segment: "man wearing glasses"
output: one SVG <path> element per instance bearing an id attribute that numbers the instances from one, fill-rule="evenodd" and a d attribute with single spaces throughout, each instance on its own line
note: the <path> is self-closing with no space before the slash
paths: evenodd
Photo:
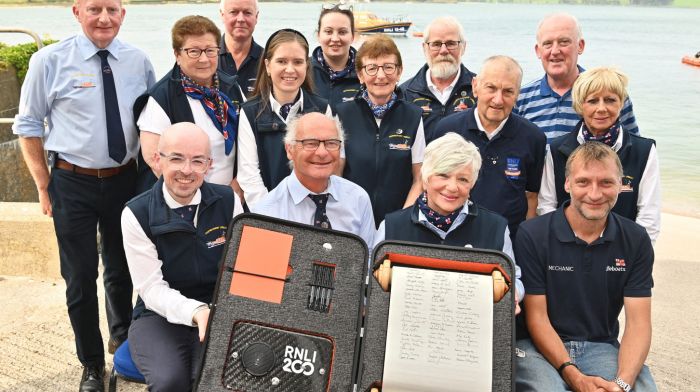
<path id="1" fill-rule="evenodd" d="M 288 125 L 284 140 L 287 156 L 293 169 L 292 173 L 284 179 L 252 208 L 252 212 L 324 228 L 348 232 L 360 236 L 368 246 L 372 246 L 375 227 L 372 209 L 368 194 L 358 185 L 343 178 L 333 175 L 334 168 L 337 166 L 344 137 L 342 129 L 337 120 L 320 113 L 308 113 L 294 120 Z"/>
<path id="2" fill-rule="evenodd" d="M 403 83 L 400 87 L 403 99 L 421 108 L 423 112 L 423 120 L 426 137 L 430 137 L 439 120 L 450 114 L 463 111 L 474 106 L 476 102 L 472 92 L 472 78 L 476 75 L 461 64 L 461 60 L 466 50 L 466 40 L 462 26 L 454 17 L 441 17 L 432 21 L 425 30 L 423 46 L 424 53 L 427 63 L 419 70 L 415 76 Z"/>
<path id="3" fill-rule="evenodd" d="M 209 308 L 218 274 L 218 266 L 224 248 L 226 231 L 231 218 L 243 211 L 240 201 L 229 186 L 208 183 L 203 180 L 212 163 L 209 139 L 204 130 L 194 124 L 182 122 L 167 128 L 160 138 L 154 163 L 162 175 L 151 189 L 128 202 L 122 213 L 122 226 L 125 251 L 134 286 L 139 295 L 129 333 L 130 351 L 136 365 L 153 391 L 188 390 L 193 381 L 209 314 Z"/>

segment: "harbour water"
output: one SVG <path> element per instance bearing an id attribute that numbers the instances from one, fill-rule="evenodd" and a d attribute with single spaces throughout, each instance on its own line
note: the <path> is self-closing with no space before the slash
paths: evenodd
<path id="1" fill-rule="evenodd" d="M 643 135 L 656 140 L 661 164 L 664 211 L 700 217 L 700 68 L 681 64 L 681 56 L 700 51 L 700 34 L 697 29 L 700 18 L 700 9 L 603 6 L 571 6 L 465 3 L 441 4 L 419 3 L 363 3 L 355 8 L 374 12 L 381 16 L 407 16 L 420 30 L 434 17 L 453 14 L 464 25 L 468 41 L 467 52 L 462 62 L 476 73 L 483 59 L 493 54 L 507 54 L 519 61 L 524 70 L 524 82 L 540 77 L 543 71 L 534 53 L 535 31 L 539 20 L 546 14 L 557 11 L 565 11 L 579 17 L 587 45 L 579 63 L 584 67 L 615 64 L 630 76 L 629 92 L 633 102 L 638 124 Z M 176 19 L 193 14 L 208 16 L 218 23 L 218 4 L 153 4 L 149 5 L 127 5 L 126 19 L 119 36 L 148 52 L 159 76 L 165 74 L 174 61 L 170 40 L 170 29 Z M 0 27 L 14 26 L 32 29 L 44 37 L 60 39 L 75 33 L 79 27 L 68 6 L 0 7 Z M 314 46 L 319 3 L 261 3 L 259 22 L 254 37 L 262 46 L 271 32 L 284 27 L 292 27 L 304 33 Z M 403 80 L 411 77 L 424 62 L 420 39 L 409 36 L 396 39 L 404 60 Z M 0 35 L 1 42 L 12 43 L 26 40 L 15 35 Z"/>

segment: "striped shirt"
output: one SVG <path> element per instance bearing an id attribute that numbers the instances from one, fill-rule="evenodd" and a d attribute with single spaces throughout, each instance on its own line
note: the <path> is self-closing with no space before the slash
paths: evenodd
<path id="1" fill-rule="evenodd" d="M 553 91 L 549 85 L 546 74 L 543 78 L 534 81 L 522 87 L 516 105 L 513 112 L 526 118 L 538 126 L 546 134 L 548 142 L 555 138 L 571 132 L 582 119 L 572 106 L 572 100 L 571 89 L 562 96 Z M 628 97 L 624 103 L 620 116 L 621 126 L 630 133 L 639 135 L 639 131 L 633 111 L 633 105 Z M 579 71 L 584 72 L 583 68 L 579 67 Z"/>

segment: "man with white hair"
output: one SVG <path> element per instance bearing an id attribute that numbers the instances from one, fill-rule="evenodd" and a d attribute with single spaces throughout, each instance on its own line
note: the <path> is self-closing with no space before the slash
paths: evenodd
<path id="1" fill-rule="evenodd" d="M 258 66 L 263 50 L 261 46 L 254 42 L 253 36 L 259 13 L 258 0 L 220 0 L 220 13 L 225 32 L 221 39 L 218 69 L 232 75 L 238 75 L 238 83 L 246 96 L 250 97 L 254 88 Z"/>
<path id="2" fill-rule="evenodd" d="M 544 17 L 538 26 L 535 50 L 537 56 L 541 61 L 545 74 L 542 78 L 533 81 L 522 87 L 514 111 L 536 124 L 547 137 L 548 141 L 572 131 L 581 119 L 572 107 L 572 97 L 571 92 L 574 82 L 584 70 L 578 63 L 578 56 L 582 54 L 585 48 L 585 43 L 579 23 L 575 17 L 566 13 L 556 13 Z M 625 101 L 620 116 L 620 122 L 623 128 L 632 134 L 640 134 L 629 97 Z"/>
<path id="3" fill-rule="evenodd" d="M 415 75 L 400 86 L 402 97 L 405 101 L 412 103 L 423 110 L 423 121 L 426 137 L 429 137 L 439 120 L 450 114 L 462 111 L 475 106 L 475 99 L 472 92 L 472 79 L 475 75 L 460 62 L 465 52 L 467 44 L 462 25 L 453 16 L 435 18 L 425 29 L 423 47 L 426 63 Z"/>
<path id="4" fill-rule="evenodd" d="M 252 208 L 252 212 L 329 229 L 344 231 L 360 236 L 368 246 L 372 246 L 375 226 L 371 204 L 368 194 L 359 185 L 332 174 L 339 161 L 341 146 L 344 140 L 344 134 L 338 120 L 334 118 L 330 118 L 321 113 L 308 113 L 292 121 L 288 126 L 284 140 L 286 153 L 292 167 L 292 173 L 284 179 Z"/>

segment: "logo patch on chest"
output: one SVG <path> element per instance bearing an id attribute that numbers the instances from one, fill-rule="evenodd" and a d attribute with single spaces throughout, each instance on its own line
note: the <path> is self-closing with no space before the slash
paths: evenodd
<path id="1" fill-rule="evenodd" d="M 506 168 L 504 172 L 506 177 L 512 180 L 518 180 L 521 174 L 520 165 L 520 158 L 507 157 L 506 162 Z"/>

